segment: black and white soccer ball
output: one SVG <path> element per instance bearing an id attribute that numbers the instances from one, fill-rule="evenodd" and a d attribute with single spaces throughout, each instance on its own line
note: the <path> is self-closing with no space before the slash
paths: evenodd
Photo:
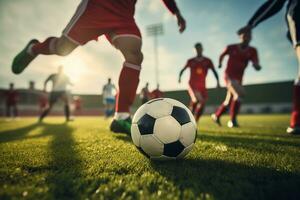
<path id="1" fill-rule="evenodd" d="M 176 100 L 168 98 L 158 98 L 150 101 L 141 106 L 136 112 L 133 118 L 131 129 L 131 136 L 134 144 L 144 155 L 151 159 L 157 159 L 161 160 L 182 158 L 190 152 L 195 142 L 197 133 L 197 128 L 195 120 L 189 109 L 182 103 Z"/>

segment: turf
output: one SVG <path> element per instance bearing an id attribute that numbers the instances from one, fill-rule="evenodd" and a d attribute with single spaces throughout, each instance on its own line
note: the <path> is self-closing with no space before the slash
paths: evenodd
<path id="1" fill-rule="evenodd" d="M 35 118 L 24 118 L 17 121 L 7 122 L 0 118 L 0 200 L 21 198 L 30 199 L 300 199 L 300 137 L 287 135 L 285 131 L 288 124 L 289 116 L 285 115 L 261 115 L 257 116 L 240 116 L 241 129 L 220 128 L 213 124 L 208 117 L 204 117 L 200 122 L 197 142 L 193 150 L 185 159 L 171 162 L 152 162 L 139 153 L 132 144 L 130 138 L 120 134 L 111 134 L 108 129 L 109 121 L 102 118 L 78 118 L 73 122 L 66 124 L 62 118 L 47 118 L 43 124 L 37 126 Z M 226 117 L 222 120 L 226 122 Z"/>

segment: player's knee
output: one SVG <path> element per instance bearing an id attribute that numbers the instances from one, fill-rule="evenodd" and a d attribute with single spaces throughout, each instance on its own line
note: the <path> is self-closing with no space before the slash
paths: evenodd
<path id="1" fill-rule="evenodd" d="M 141 65 L 143 60 L 143 55 L 141 51 L 142 50 L 131 50 L 129 51 L 128 51 L 125 55 L 126 62 L 133 63 L 131 64 Z"/>
<path id="2" fill-rule="evenodd" d="M 72 49 L 67 49 L 62 47 L 58 47 L 56 50 L 57 55 L 61 56 L 65 56 L 69 55 L 72 51 Z"/>

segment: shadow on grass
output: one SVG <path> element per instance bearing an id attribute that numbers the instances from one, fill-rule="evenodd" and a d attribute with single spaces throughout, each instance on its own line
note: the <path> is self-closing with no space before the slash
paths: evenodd
<path id="1" fill-rule="evenodd" d="M 278 151 L 282 151 L 282 149 L 277 147 L 281 146 L 290 147 L 294 147 L 299 148 L 300 146 L 300 141 L 296 140 L 294 141 L 290 141 L 279 139 L 278 141 L 275 137 L 273 138 L 269 138 L 271 137 L 265 138 L 255 137 L 255 135 L 251 136 L 246 136 L 246 137 L 242 135 L 236 136 L 238 135 L 206 135 L 202 134 L 197 136 L 199 140 L 209 142 L 218 142 L 223 143 L 231 147 L 238 147 L 248 149 L 257 150 L 262 149 L 260 150 L 267 151 L 273 153 Z"/>
<path id="2" fill-rule="evenodd" d="M 7 142 L 9 142 L 17 140 L 24 139 L 27 135 L 29 133 L 33 130 L 40 126 L 39 125 L 38 123 L 35 123 L 24 127 L 11 130 L 4 131 L 0 132 L 0 143 Z"/>
<path id="3" fill-rule="evenodd" d="M 121 141 L 132 143 L 132 140 L 130 135 L 122 134 L 114 134 L 113 137 L 119 140 L 123 140 Z"/>
<path id="4" fill-rule="evenodd" d="M 53 125 L 48 124 L 44 124 L 43 127 L 44 128 L 43 133 L 47 135 L 52 135 L 52 139 L 49 145 L 49 149 L 51 158 L 49 164 L 51 169 L 48 174 L 46 181 L 49 187 L 53 199 L 77 199 L 81 198 L 77 195 L 81 189 L 82 181 L 81 175 L 82 167 L 82 163 L 77 151 L 76 150 L 76 145 L 74 139 L 72 135 L 74 129 L 67 124 Z"/>
<path id="5" fill-rule="evenodd" d="M 202 197 L 202 199 L 274 199 L 300 199 L 300 192 L 299 188 L 300 182 L 300 175 L 295 173 L 282 172 L 264 167 L 254 167 L 218 160 L 199 160 L 185 159 L 185 160 L 166 162 L 152 162 L 151 165 L 158 173 L 165 177 L 180 189 L 180 199 L 193 199 L 196 197 Z"/>
<path id="6" fill-rule="evenodd" d="M 36 138 L 47 137 L 51 137 L 49 144 L 49 152 L 48 156 L 50 156 L 48 166 L 27 166 L 26 169 L 31 172 L 40 172 L 42 171 L 47 173 L 46 180 L 49 190 L 47 195 L 50 195 L 46 198 L 55 199 L 80 199 L 79 195 L 82 188 L 82 181 L 83 179 L 81 175 L 82 167 L 82 162 L 76 150 L 76 145 L 72 134 L 73 134 L 74 129 L 66 123 L 62 124 L 49 124 L 43 123 L 38 126 L 43 128 L 40 135 L 36 135 L 29 137 L 25 137 L 31 139 Z"/>

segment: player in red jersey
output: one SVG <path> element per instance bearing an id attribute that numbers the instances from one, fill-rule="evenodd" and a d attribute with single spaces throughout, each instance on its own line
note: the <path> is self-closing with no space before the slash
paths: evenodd
<path id="1" fill-rule="evenodd" d="M 211 117 L 219 125 L 221 125 L 220 120 L 220 116 L 227 111 L 230 105 L 230 113 L 231 119 L 228 123 L 228 127 L 238 127 L 237 117 L 241 104 L 242 98 L 244 97 L 245 93 L 244 89 L 242 85 L 242 81 L 244 72 L 250 60 L 253 64 L 254 68 L 257 70 L 261 69 L 258 58 L 257 50 L 249 45 L 251 40 L 251 32 L 241 33 L 239 35 L 241 41 L 239 44 L 235 44 L 227 46 L 224 52 L 220 55 L 219 62 L 219 68 L 221 68 L 223 59 L 227 55 L 229 56 L 225 73 L 225 81 L 227 88 L 227 95 L 225 100 L 217 110 Z"/>
<path id="2" fill-rule="evenodd" d="M 163 92 L 158 88 L 160 87 L 158 83 L 157 85 L 157 88 L 151 92 L 151 98 L 153 99 L 158 98 L 162 98 L 163 96 Z"/>
<path id="3" fill-rule="evenodd" d="M 18 110 L 17 106 L 18 98 L 18 93 L 14 88 L 14 84 L 10 82 L 9 89 L 6 93 L 6 115 L 7 117 L 11 117 L 11 112 L 13 115 L 13 117 L 18 117 Z"/>
<path id="4" fill-rule="evenodd" d="M 204 110 L 205 104 L 208 97 L 207 93 L 206 84 L 206 77 L 209 69 L 211 69 L 217 81 L 217 87 L 219 87 L 219 80 L 218 75 L 211 60 L 203 55 L 202 52 L 203 52 L 203 48 L 201 43 L 198 43 L 194 45 L 197 53 L 197 56 L 193 58 L 189 59 L 184 67 L 180 72 L 179 77 L 179 84 L 181 81 L 181 77 L 184 71 L 189 68 L 191 70 L 189 82 L 189 87 L 188 91 L 191 99 L 190 108 L 197 121 L 199 121 L 200 118 Z"/>
<path id="5" fill-rule="evenodd" d="M 239 32 L 249 32 L 253 29 L 260 23 L 274 15 L 280 11 L 284 6 L 287 1 L 286 20 L 288 27 L 288 31 L 287 35 L 293 46 L 295 50 L 298 61 L 298 73 L 294 83 L 293 94 L 293 105 L 290 123 L 290 125 L 287 129 L 287 133 L 294 134 L 300 134 L 300 0 L 268 0 L 258 9 L 249 21 L 247 25 L 239 30 Z"/>
<path id="6" fill-rule="evenodd" d="M 110 42 L 123 54 L 125 60 L 119 78 L 119 91 L 117 95 L 116 108 L 116 114 L 110 128 L 113 132 L 119 132 L 130 133 L 131 121 L 129 109 L 135 99 L 136 91 L 139 81 L 139 76 L 143 59 L 143 55 L 141 51 L 142 41 L 139 29 L 135 22 L 134 16 L 136 0 L 82 0 L 69 24 L 65 28 L 61 37 L 49 37 L 43 43 L 35 39 L 31 40 L 26 46 L 14 59 L 12 66 L 12 71 L 17 74 L 21 73 L 29 64 L 35 58 L 40 54 L 47 55 L 56 55 L 65 56 L 69 54 L 80 45 L 83 45 L 92 40 L 97 39 L 100 35 L 105 35 Z M 174 0 L 162 0 L 170 11 L 176 16 L 180 32 L 183 32 L 185 28 L 185 21 L 181 15 Z"/>

